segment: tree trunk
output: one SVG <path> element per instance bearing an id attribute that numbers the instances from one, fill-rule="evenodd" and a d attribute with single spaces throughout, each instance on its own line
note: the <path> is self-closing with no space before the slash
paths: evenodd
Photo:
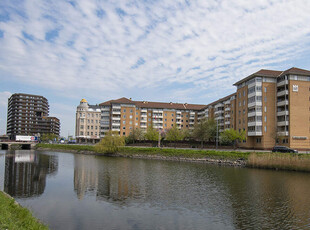
<path id="1" fill-rule="evenodd" d="M 203 139 L 201 142 L 201 149 L 203 149 Z"/>

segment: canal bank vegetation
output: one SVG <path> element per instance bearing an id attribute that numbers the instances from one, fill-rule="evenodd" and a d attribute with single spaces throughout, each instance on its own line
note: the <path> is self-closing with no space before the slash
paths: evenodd
<path id="1" fill-rule="evenodd" d="M 30 211 L 16 203 L 15 200 L 0 191 L 0 229 L 39 229 L 37 230 L 44 229 L 48 229 L 48 227 L 39 222 L 36 218 L 33 217 Z"/>
<path id="2" fill-rule="evenodd" d="M 283 153 L 251 153 L 248 158 L 247 162 L 247 166 L 256 168 L 260 168 L 282 170 L 301 171 L 310 172 L 310 155 L 308 154 Z"/>
<path id="3" fill-rule="evenodd" d="M 205 159 L 214 159 L 220 161 L 213 161 L 213 163 L 223 163 L 223 161 L 228 161 L 228 165 L 232 165 L 229 162 L 239 161 L 244 162 L 243 166 L 257 168 L 299 171 L 305 171 L 310 172 L 310 154 L 278 153 L 267 153 L 255 152 L 255 153 L 239 151 L 212 150 L 196 149 L 167 148 L 149 147 L 134 147 L 122 146 L 117 148 L 115 155 L 117 156 L 130 157 L 164 159 L 169 159 L 173 160 L 188 159 L 188 161 L 195 161 L 200 159 L 201 163 Z M 104 155 L 105 150 L 101 149 L 97 146 L 89 145 L 75 145 L 53 144 L 39 144 L 35 147 L 39 149 L 46 149 L 72 151 L 79 153 L 88 153 L 100 155 Z"/>

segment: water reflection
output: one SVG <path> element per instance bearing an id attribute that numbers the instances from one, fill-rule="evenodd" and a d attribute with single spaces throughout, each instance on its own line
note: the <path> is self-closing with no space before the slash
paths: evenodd
<path id="1" fill-rule="evenodd" d="M 136 206 L 140 204 L 146 204 L 150 207 L 166 210 L 175 210 L 180 213 L 189 211 L 206 217 L 227 227 L 232 226 L 237 229 L 246 229 L 258 227 L 265 229 L 275 228 L 284 229 L 305 229 L 310 227 L 310 183 L 304 183 L 310 180 L 310 174 L 289 172 L 279 172 L 264 170 L 227 168 L 206 165 L 136 160 L 117 158 L 104 159 L 88 156 L 74 155 L 74 187 L 78 198 L 83 199 L 85 195 L 90 196 L 96 196 L 97 200 L 102 200 L 119 205 Z"/>
<path id="2" fill-rule="evenodd" d="M 46 184 L 46 177 L 48 174 L 52 175 L 57 173 L 58 167 L 58 157 L 51 155 L 37 154 L 33 151 L 19 150 L 15 150 L 7 153 L 5 157 L 5 166 L 4 187 L 4 191 L 16 198 L 25 198 L 37 196 L 43 194 Z"/>

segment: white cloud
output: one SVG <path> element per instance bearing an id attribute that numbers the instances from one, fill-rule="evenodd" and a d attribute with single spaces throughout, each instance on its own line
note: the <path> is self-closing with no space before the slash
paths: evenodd
<path id="1" fill-rule="evenodd" d="M 283 69 L 283 63 L 293 63 L 295 59 L 302 57 L 308 58 L 310 33 L 309 20 L 310 0 L 289 0 L 231 1 L 227 0 L 217 1 L 190 1 L 188 6 L 184 1 L 150 1 L 146 2 L 126 1 L 77 1 L 75 8 L 66 1 L 36 2 L 26 0 L 22 6 L 9 5 L 13 8 L 18 7 L 26 15 L 27 19 L 11 12 L 11 21 L 0 23 L 0 30 L 4 30 L 4 36 L 0 40 L 0 74 L 13 76 L 10 81 L 36 85 L 53 91 L 66 97 L 77 98 L 85 97 L 98 99 L 98 103 L 111 98 L 129 95 L 130 96 L 163 101 L 175 100 L 200 103 L 208 103 L 217 96 L 221 97 L 232 91 L 234 82 L 262 68 Z M 51 42 L 45 41 L 46 33 L 58 29 L 58 36 Z M 136 68 L 132 68 L 141 57 L 146 62 Z M 34 37 L 33 41 L 23 38 L 23 31 Z M 104 12 L 101 18 L 96 15 L 98 8 Z M 117 10 L 125 12 L 123 16 L 117 15 Z"/>

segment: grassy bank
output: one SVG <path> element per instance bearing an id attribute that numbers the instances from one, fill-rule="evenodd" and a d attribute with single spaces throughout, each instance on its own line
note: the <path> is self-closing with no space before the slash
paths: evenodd
<path id="1" fill-rule="evenodd" d="M 192 149 L 157 148 L 157 147 L 152 148 L 136 147 L 123 147 L 119 149 L 118 155 L 129 157 L 133 156 L 156 156 L 179 159 L 177 158 L 200 159 L 213 159 L 233 161 L 239 159 L 243 159 L 246 163 L 247 167 L 271 169 L 283 170 L 302 171 L 310 172 L 310 154 L 279 153 L 257 153 L 233 151 L 223 151 Z M 78 152 L 91 151 L 98 154 L 103 154 L 96 151 L 94 146 L 82 145 L 69 145 L 47 144 L 38 144 L 36 148 L 45 148 L 57 150 L 73 150 Z"/>
<path id="2" fill-rule="evenodd" d="M 48 227 L 40 223 L 37 219 L 33 217 L 30 211 L 20 206 L 11 198 L 6 195 L 2 192 L 0 190 L 0 229 L 8 229 L 12 230 L 17 229 L 48 229 Z"/>
<path id="3" fill-rule="evenodd" d="M 117 154 L 125 156 L 142 155 L 148 155 L 155 156 L 155 155 L 167 157 L 173 157 L 196 158 L 203 158 L 226 159 L 231 159 L 233 160 L 242 158 L 247 159 L 249 152 L 225 151 L 206 150 L 192 149 L 180 149 L 168 148 L 146 147 L 148 148 L 140 147 L 122 147 Z M 96 151 L 94 146 L 82 145 L 69 145 L 47 144 L 39 144 L 35 147 L 40 148 L 56 149 L 63 150 L 74 150 L 79 152 L 88 151 L 92 151 L 95 153 L 101 153 Z"/>

